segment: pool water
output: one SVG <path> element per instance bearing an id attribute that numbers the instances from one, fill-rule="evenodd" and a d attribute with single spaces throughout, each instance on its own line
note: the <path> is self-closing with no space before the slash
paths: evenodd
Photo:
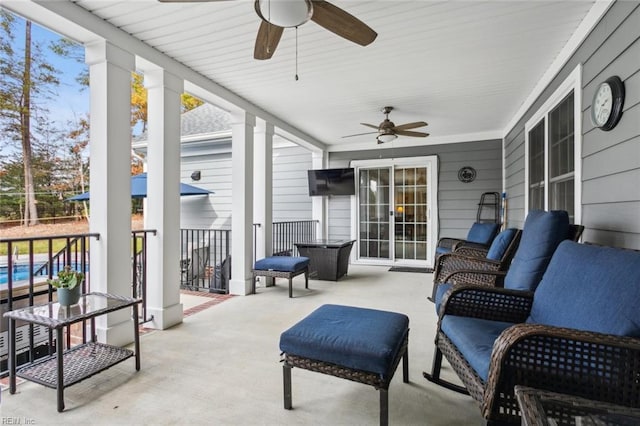
<path id="1" fill-rule="evenodd" d="M 29 279 L 29 264 L 15 264 L 12 268 L 13 272 L 12 277 L 13 282 L 21 281 Z M 0 285 L 8 283 L 8 266 L 0 266 Z M 53 275 L 56 276 L 59 269 L 64 267 L 64 265 L 54 265 L 53 270 Z M 39 263 L 34 263 L 33 270 L 36 271 L 46 263 L 41 262 Z M 46 268 L 39 276 L 43 277 L 47 277 Z M 78 265 L 73 264 L 72 268 L 76 269 L 80 269 Z M 88 271 L 88 264 L 87 269 Z"/>

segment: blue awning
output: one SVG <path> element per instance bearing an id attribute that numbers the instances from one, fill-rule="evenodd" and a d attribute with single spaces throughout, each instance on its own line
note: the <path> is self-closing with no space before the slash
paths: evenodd
<path id="1" fill-rule="evenodd" d="M 147 173 L 142 173 L 131 177 L 131 198 L 145 198 L 147 195 Z M 180 196 L 206 195 L 213 194 L 214 192 L 188 184 L 180 183 Z M 69 198 L 66 201 L 88 201 L 90 197 L 90 192 L 86 192 Z"/>

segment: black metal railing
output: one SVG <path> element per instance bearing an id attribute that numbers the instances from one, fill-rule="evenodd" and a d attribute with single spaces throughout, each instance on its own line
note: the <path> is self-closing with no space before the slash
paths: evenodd
<path id="1" fill-rule="evenodd" d="M 315 220 L 302 220 L 298 221 L 273 222 L 273 255 L 297 256 L 298 254 L 295 243 L 312 241 L 316 239 L 316 229 L 319 221 Z"/>
<path id="2" fill-rule="evenodd" d="M 92 239 L 98 240 L 101 236 L 97 233 L 83 234 L 22 238 L 0 239 L 0 250 L 6 254 L 0 257 L 0 377 L 7 375 L 8 339 L 8 320 L 3 317 L 4 312 L 33 305 L 43 304 L 53 301 L 55 292 L 46 282 L 67 265 L 85 274 L 85 279 L 82 284 L 82 293 L 91 292 L 91 279 L 89 259 L 90 243 Z M 18 365 L 52 354 L 56 346 L 51 331 L 42 326 L 18 324 L 16 335 L 16 349 Z M 152 319 L 147 317 L 146 300 L 147 242 L 149 234 L 157 234 L 154 230 L 132 231 L 132 296 L 143 298 L 140 322 L 146 322 Z M 65 331 L 65 339 L 67 347 L 74 343 L 87 342 L 86 323 L 68 327 Z"/>
<path id="3" fill-rule="evenodd" d="M 53 278 L 57 272 L 67 266 L 84 273 L 86 277 L 82 284 L 82 292 L 89 292 L 91 283 L 89 271 L 89 246 L 92 239 L 99 239 L 99 233 L 40 237 L 0 239 L 0 249 L 6 254 L 0 257 L 0 377 L 6 376 L 8 352 L 8 319 L 3 317 L 4 312 L 19 308 L 47 303 L 53 300 L 54 291 L 47 283 L 47 279 Z M 54 349 L 53 334 L 48 328 L 33 324 L 18 324 L 16 330 L 16 352 L 18 365 L 52 354 Z M 71 327 L 66 329 L 65 340 L 69 346 L 72 334 L 76 338 L 87 341 L 86 328 L 83 323 L 72 333 Z"/>
<path id="4" fill-rule="evenodd" d="M 213 293 L 228 293 L 228 283 L 231 278 L 231 230 L 203 229 L 181 229 L 181 245 L 180 272 L 181 276 L 180 283 L 181 288 L 198 291 L 207 291 Z"/>

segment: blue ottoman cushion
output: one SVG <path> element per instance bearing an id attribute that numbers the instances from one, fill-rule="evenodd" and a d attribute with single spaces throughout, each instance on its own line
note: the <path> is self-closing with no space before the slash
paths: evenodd
<path id="1" fill-rule="evenodd" d="M 498 336 L 505 330 L 514 324 L 507 322 L 492 321 L 483 319 L 450 315 L 446 315 L 442 320 L 441 325 L 441 329 L 483 381 L 487 381 L 493 345 Z"/>
<path id="2" fill-rule="evenodd" d="M 293 272 L 300 271 L 309 265 L 309 257 L 276 256 L 267 257 L 257 261 L 254 266 L 254 270 L 267 270 L 287 272 Z"/>
<path id="3" fill-rule="evenodd" d="M 378 310 L 338 305 L 323 305 L 317 309 L 292 327 L 281 334 L 280 341 L 280 350 L 285 353 L 350 368 L 380 374 L 383 378 L 392 373 L 391 369 L 408 331 L 409 319 L 403 314 Z"/>

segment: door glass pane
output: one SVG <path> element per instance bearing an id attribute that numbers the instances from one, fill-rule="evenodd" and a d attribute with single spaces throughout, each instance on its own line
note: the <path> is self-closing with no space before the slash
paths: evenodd
<path id="1" fill-rule="evenodd" d="M 389 168 L 374 168 L 370 169 L 359 169 L 360 191 L 359 208 L 360 258 L 389 258 L 389 180 L 390 172 Z"/>
<path id="2" fill-rule="evenodd" d="M 414 260 L 426 260 L 427 256 L 426 249 L 426 244 L 416 245 L 417 241 L 426 242 L 427 230 L 427 190 L 426 181 L 427 171 L 426 167 L 396 167 L 394 175 L 396 179 L 394 189 L 395 213 L 395 260 L 401 259 Z"/>

